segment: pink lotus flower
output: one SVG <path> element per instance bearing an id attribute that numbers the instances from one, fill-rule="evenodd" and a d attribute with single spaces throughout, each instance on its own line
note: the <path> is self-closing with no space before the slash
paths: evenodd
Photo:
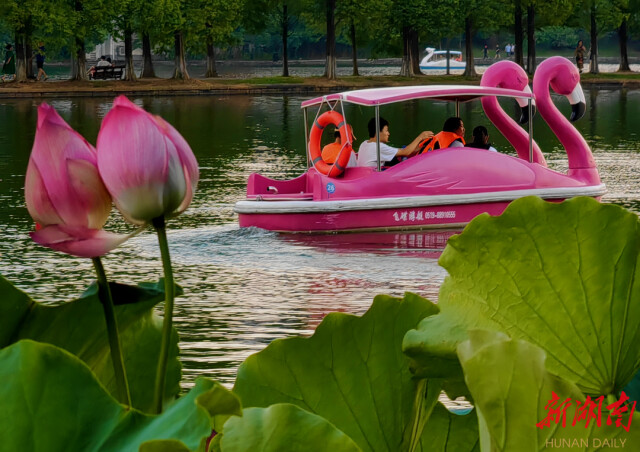
<path id="1" fill-rule="evenodd" d="M 81 257 L 95 257 L 106 253 L 125 241 L 129 236 L 109 233 L 101 230 L 109 216 L 111 208 L 111 199 L 98 173 L 96 151 L 85 139 L 71 128 L 57 113 L 52 107 L 43 102 L 38 109 L 38 122 L 34 143 L 27 170 L 25 185 L 25 198 L 28 211 L 39 227 L 30 235 L 38 244 Z"/>
<path id="2" fill-rule="evenodd" d="M 99 172 L 117 207 L 127 220 L 135 224 L 145 224 L 156 218 L 174 216 L 184 211 L 191 202 L 199 176 L 197 162 L 187 142 L 172 126 L 162 119 L 150 114 L 131 102 L 123 95 L 115 99 L 113 107 L 103 120 L 97 142 Z"/>

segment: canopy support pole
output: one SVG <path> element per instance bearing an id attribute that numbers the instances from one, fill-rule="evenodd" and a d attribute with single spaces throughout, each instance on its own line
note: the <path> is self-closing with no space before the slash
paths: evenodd
<path id="1" fill-rule="evenodd" d="M 529 162 L 533 164 L 533 111 L 532 100 L 530 97 L 528 100 L 528 113 L 529 119 L 528 123 L 529 133 Z"/>
<path id="2" fill-rule="evenodd" d="M 380 172 L 381 170 L 381 163 L 380 140 L 380 122 L 379 105 L 376 105 L 375 108 L 376 135 L 377 160 L 377 171 Z"/>
<path id="3" fill-rule="evenodd" d="M 305 146 L 306 160 L 307 168 L 310 168 L 309 146 L 309 136 L 308 123 L 307 108 L 303 108 L 304 131 L 305 137 Z"/>

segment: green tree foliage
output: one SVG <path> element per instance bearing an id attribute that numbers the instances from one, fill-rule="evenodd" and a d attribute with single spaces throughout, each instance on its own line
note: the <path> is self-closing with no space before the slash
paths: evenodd
<path id="1" fill-rule="evenodd" d="M 527 70 L 530 74 L 534 73 L 536 65 L 535 38 L 535 34 L 536 30 L 542 27 L 550 25 L 561 25 L 571 15 L 574 5 L 573 0 L 523 0 L 521 3 L 523 8 L 526 8 L 527 26 Z M 516 37 L 516 46 L 518 42 L 518 37 Z"/>
<path id="2" fill-rule="evenodd" d="M 352 48 L 353 75 L 359 75 L 357 60 L 357 50 L 359 45 L 372 43 L 383 31 L 386 13 L 390 8 L 390 0 L 342 0 L 337 3 L 336 8 L 336 27 L 338 39 L 342 38 L 348 41 Z"/>
<path id="3" fill-rule="evenodd" d="M 213 77 L 217 76 L 215 64 L 214 44 L 227 44 L 233 40 L 233 34 L 242 16 L 244 6 L 243 1 L 230 2 L 225 0 L 193 0 L 186 5 L 186 13 L 188 25 L 186 34 L 190 50 L 199 53 L 207 52 L 207 64 L 206 77 Z"/>
<path id="4" fill-rule="evenodd" d="M 35 0 L 3 0 L 0 4 L 0 22 L 6 31 L 7 37 L 6 41 L 11 42 L 15 41 L 15 48 L 17 55 L 16 77 L 18 81 L 26 80 L 28 73 L 27 67 L 32 53 L 27 50 L 32 47 L 33 43 L 42 40 L 46 41 L 49 49 L 59 48 L 68 42 L 69 37 L 72 36 L 73 22 L 67 19 L 69 11 L 61 1 Z"/>
<path id="5" fill-rule="evenodd" d="M 607 28 L 611 29 L 611 23 L 616 22 L 615 18 L 610 16 L 615 15 L 614 8 L 611 7 L 611 2 L 602 0 L 584 0 L 577 3 L 573 19 L 577 21 L 577 25 L 589 31 L 590 37 L 589 49 L 590 65 L 590 73 L 599 73 L 598 60 L 598 35 Z"/>
<path id="6" fill-rule="evenodd" d="M 70 46 L 72 50 L 73 59 L 72 78 L 76 80 L 87 80 L 86 65 L 86 56 L 87 42 L 101 42 L 113 29 L 113 22 L 117 17 L 117 3 L 107 0 L 59 0 L 65 10 L 69 13 L 67 19 L 72 23 L 72 31 L 73 41 Z"/>
<path id="7" fill-rule="evenodd" d="M 491 30 L 496 30 L 512 24 L 513 20 L 513 5 L 511 2 L 500 0 L 490 3 L 482 0 L 459 0 L 458 7 L 458 11 L 464 11 L 464 25 L 465 45 L 466 50 L 465 55 L 466 64 L 465 75 L 470 76 L 475 76 L 474 59 L 472 44 L 476 31 L 480 29 Z"/>
<path id="8" fill-rule="evenodd" d="M 166 45 L 171 36 L 169 23 L 171 15 L 175 6 L 175 1 L 167 4 L 166 0 L 146 0 L 143 2 L 134 2 L 135 8 L 133 15 L 134 27 L 135 31 L 140 34 L 143 50 L 143 60 L 142 77 L 155 77 L 155 72 L 153 68 L 152 54 L 152 50 L 161 48 Z"/>

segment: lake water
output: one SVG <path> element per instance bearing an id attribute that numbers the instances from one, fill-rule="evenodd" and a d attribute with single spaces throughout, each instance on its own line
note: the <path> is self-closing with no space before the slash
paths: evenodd
<path id="1" fill-rule="evenodd" d="M 408 290 L 435 300 L 446 272 L 436 264 L 449 234 L 420 232 L 364 235 L 312 236 L 286 236 L 255 229 L 239 230 L 232 204 L 243 198 L 248 175 L 256 171 L 268 176 L 290 178 L 305 170 L 304 138 L 300 97 L 203 96 L 132 99 L 138 104 L 171 122 L 190 143 L 201 167 L 201 182 L 192 205 L 183 215 L 169 222 L 169 239 L 177 280 L 186 292 L 176 303 L 176 325 L 181 336 L 181 348 L 186 387 L 200 374 L 232 385 L 237 366 L 250 354 L 263 348 L 272 340 L 288 335 L 309 335 L 327 312 L 335 311 L 363 314 L 377 293 L 400 296 Z M 30 150 L 33 142 L 39 100 L 0 100 L 0 273 L 41 303 L 61 303 L 78 295 L 95 278 L 90 261 L 66 256 L 35 245 L 27 235 L 33 225 L 24 205 L 23 184 Z M 636 119 L 640 116 L 640 90 L 586 90 L 587 115 L 575 125 L 590 143 L 608 192 L 602 199 L 640 212 L 640 130 Z M 129 284 L 159 279 L 162 272 L 155 235 L 147 231 L 131 240 L 103 260 L 110 278 Z M 445 118 L 454 114 L 453 104 L 421 102 L 382 107 L 381 114 L 391 122 L 391 144 L 407 144 L 422 129 L 439 130 Z M 102 119 L 111 106 L 112 98 L 52 99 L 51 103 L 67 122 L 94 144 Z M 540 117 L 536 117 L 533 131 L 551 167 L 562 170 L 567 165 L 565 152 Z M 366 136 L 366 122 L 374 111 L 356 107 L 346 110 L 359 142 Z M 461 106 L 461 115 L 469 131 L 477 124 L 489 125 L 478 102 Z M 116 231 L 132 231 L 115 211 L 105 228 Z M 507 151 L 507 141 L 490 127 L 491 139 L 497 149 Z M 570 112 L 565 99 L 555 98 L 563 113 Z M 508 111 L 515 108 L 511 103 L 503 104 Z"/>

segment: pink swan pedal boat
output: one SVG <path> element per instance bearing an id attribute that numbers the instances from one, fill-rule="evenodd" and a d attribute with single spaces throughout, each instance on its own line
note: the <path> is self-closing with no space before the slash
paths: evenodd
<path id="1" fill-rule="evenodd" d="M 601 197 L 606 190 L 600 179 L 591 150 L 582 136 L 552 103 L 549 88 L 568 98 L 572 106 L 571 120 L 576 120 L 584 114 L 585 104 L 577 70 L 569 60 L 554 56 L 541 63 L 534 76 L 532 93 L 528 86 L 528 76 L 521 67 L 508 60 L 491 65 L 484 74 L 480 86 L 417 86 L 356 90 L 316 98 L 302 103 L 306 126 L 308 107 L 319 107 L 312 129 L 317 127 L 314 144 L 305 130 L 308 153 L 314 163 L 305 173 L 291 180 L 275 180 L 254 173 L 249 176 L 246 199 L 236 203 L 234 210 L 238 215 L 240 227 L 256 227 L 274 231 L 295 233 L 404 230 L 434 228 L 460 228 L 482 212 L 499 216 L 512 200 L 531 195 L 557 201 L 579 196 Z M 336 164 L 330 165 L 317 158 L 322 127 L 317 123 L 320 112 L 327 109 L 335 115 L 345 103 L 374 107 L 376 119 L 381 105 L 418 99 L 444 100 L 458 103 L 479 99 L 488 118 L 513 146 L 517 156 L 473 148 L 449 148 L 421 154 L 382 171 L 369 167 L 345 167 L 347 159 L 340 155 Z M 532 116 L 534 105 L 567 151 L 568 171 L 563 173 L 549 169 L 538 145 L 531 137 L 531 124 L 528 132 L 502 110 L 498 102 L 499 97 L 515 98 L 523 109 L 522 123 Z M 346 143 L 341 152 L 351 152 L 350 134 L 343 132 L 342 143 Z M 335 125 L 342 131 L 349 129 L 340 123 Z"/>

